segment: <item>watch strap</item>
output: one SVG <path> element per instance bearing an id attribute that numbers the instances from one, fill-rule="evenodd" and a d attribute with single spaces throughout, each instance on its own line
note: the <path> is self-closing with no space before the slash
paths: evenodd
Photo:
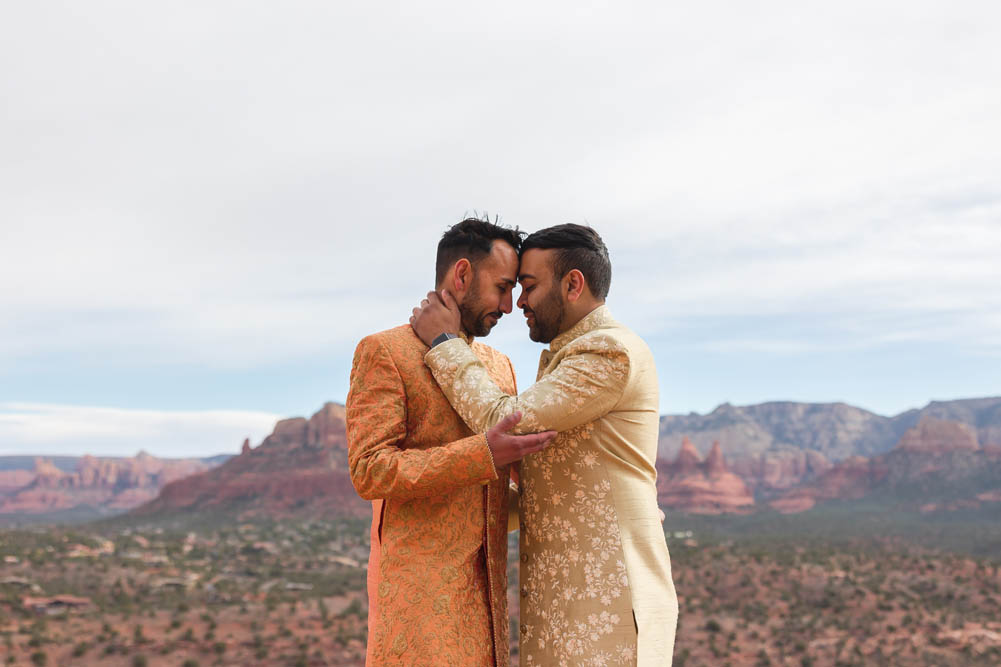
<path id="1" fill-rule="evenodd" d="M 446 333 L 441 333 L 435 338 L 433 340 L 430 347 L 433 348 L 439 344 L 458 337 L 456 334 Z"/>

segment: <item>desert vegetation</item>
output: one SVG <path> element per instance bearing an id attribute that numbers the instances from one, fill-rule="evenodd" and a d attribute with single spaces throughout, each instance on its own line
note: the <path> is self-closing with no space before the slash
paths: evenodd
<path id="1" fill-rule="evenodd" d="M 326 523 L 305 521 L 292 524 L 269 523 L 239 524 L 202 533 L 171 533 L 158 529 L 121 529 L 116 532 L 51 529 L 8 531 L 0 534 L 0 626 L 4 646 L 1 653 L 7 664 L 60 665 L 255 665 L 363 665 L 366 630 L 365 566 L 368 554 L 367 529 L 359 522 Z"/>
<path id="2" fill-rule="evenodd" d="M 70 528 L 35 528 L 0 532 L 0 657 L 9 665 L 203 666 L 216 665 L 363 665 L 366 634 L 365 570 L 368 550 L 366 521 L 220 522 L 190 530 L 99 524 Z M 669 519 L 668 534 L 680 604 L 680 620 L 675 665 L 698 666 L 1001 665 L 1001 561 L 990 556 L 938 549 L 899 538 L 806 539 L 794 536 L 728 537 L 691 517 L 692 530 L 677 530 L 684 517 Z M 510 564 L 512 613 L 517 615 L 517 540 L 512 534 Z M 516 633 L 512 645 L 512 664 L 517 664 Z"/>

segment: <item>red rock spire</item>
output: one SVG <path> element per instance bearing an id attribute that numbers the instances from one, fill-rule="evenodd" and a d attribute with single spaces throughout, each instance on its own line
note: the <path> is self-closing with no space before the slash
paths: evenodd
<path id="1" fill-rule="evenodd" d="M 715 477 L 720 476 L 728 472 L 719 442 L 715 441 L 710 452 L 707 457 L 706 462 L 706 470 L 709 475 Z"/>
<path id="2" fill-rule="evenodd" d="M 675 469 L 679 472 L 691 472 L 697 469 L 701 462 L 701 458 L 698 452 L 686 435 L 683 439 L 681 448 L 674 462 Z"/>

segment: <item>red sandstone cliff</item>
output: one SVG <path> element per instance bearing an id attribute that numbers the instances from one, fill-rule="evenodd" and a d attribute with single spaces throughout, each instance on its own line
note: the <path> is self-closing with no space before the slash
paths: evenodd
<path id="1" fill-rule="evenodd" d="M 736 459 L 729 458 L 728 468 L 743 479 L 753 493 L 769 496 L 786 491 L 816 478 L 831 469 L 833 465 L 822 453 L 811 450 L 789 449 L 774 449 Z"/>
<path id="2" fill-rule="evenodd" d="M 370 512 L 370 503 L 359 498 L 351 483 L 347 467 L 347 450 L 344 407 L 334 403 L 327 403 L 309 419 L 293 418 L 279 421 L 271 434 L 255 449 L 245 442 L 241 453 L 217 468 L 168 484 L 156 499 L 132 511 L 136 515 L 155 515 L 220 510 L 233 511 L 242 516 L 281 517 L 293 515 L 330 516 L 363 516 Z"/>
<path id="3" fill-rule="evenodd" d="M 697 451 L 688 438 L 684 438 L 679 453 L 673 462 L 658 461 L 658 479 L 657 484 L 659 504 L 667 508 L 702 514 L 745 513 L 753 509 L 754 499 L 747 487 L 739 477 L 728 470 L 719 443 L 714 444 L 706 460 L 702 461 Z"/>
<path id="4" fill-rule="evenodd" d="M 24 480 L 23 484 L 15 488 L 8 488 L 0 501 L 0 514 L 34 514 L 63 510 L 85 505 L 113 510 L 129 509 L 154 498 L 163 486 L 172 481 L 210 468 L 212 464 L 199 459 L 159 459 L 141 451 L 135 458 L 97 458 L 89 455 L 80 458 L 74 472 L 64 472 L 44 458 L 36 458 L 34 471 L 5 471 L 9 481 Z"/>
<path id="5" fill-rule="evenodd" d="M 916 506 L 909 508 L 930 511 L 955 507 L 974 507 L 983 502 L 998 502 L 1001 497 L 1001 452 L 995 447 L 980 447 L 975 429 L 963 423 L 924 417 L 916 426 L 904 433 L 896 447 L 886 454 L 869 459 L 860 456 L 852 457 L 838 464 L 812 482 L 791 490 L 769 504 L 777 510 L 788 513 L 804 511 L 823 501 L 839 499 L 859 499 L 875 493 L 884 493 L 890 498 L 902 489 L 925 491 L 929 496 L 920 498 Z M 969 498 L 944 502 L 933 502 L 935 494 L 941 495 L 944 489 L 950 497 L 969 495 Z M 993 482 L 998 489 L 989 489 Z"/>

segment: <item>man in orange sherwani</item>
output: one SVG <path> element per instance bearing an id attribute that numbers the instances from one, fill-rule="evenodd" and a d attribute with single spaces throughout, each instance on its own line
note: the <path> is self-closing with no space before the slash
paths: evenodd
<path id="1" fill-rule="evenodd" d="M 506 598 L 508 464 L 544 447 L 555 434 L 507 435 L 521 417 L 514 415 L 483 434 L 474 434 L 449 404 L 423 361 L 428 349 L 408 324 L 365 337 L 356 348 L 347 401 L 347 430 L 351 479 L 360 496 L 373 501 L 372 543 L 368 574 L 369 618 L 367 665 L 450 665 L 496 667 L 509 664 L 509 626 Z M 437 248 L 436 282 L 439 289 L 448 287 L 462 307 L 461 333 L 496 384 L 508 393 L 516 393 L 513 368 L 505 356 L 471 338 L 486 335 L 503 314 L 512 312 L 511 292 L 517 277 L 521 233 L 485 221 L 469 218 L 447 230 Z"/>

